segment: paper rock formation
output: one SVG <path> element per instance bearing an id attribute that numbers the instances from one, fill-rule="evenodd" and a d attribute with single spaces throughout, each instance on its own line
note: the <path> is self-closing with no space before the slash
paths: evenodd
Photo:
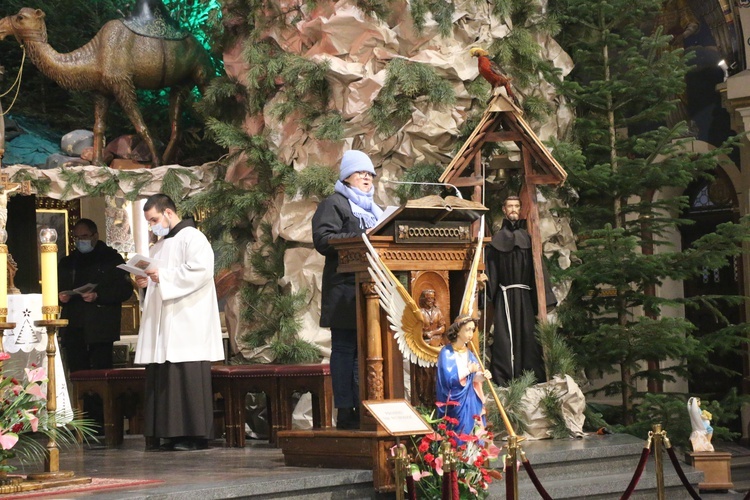
<path id="1" fill-rule="evenodd" d="M 445 38 L 439 35 L 437 23 L 428 15 L 422 33 L 415 30 L 407 2 L 392 3 L 390 16 L 386 22 L 364 12 L 352 1 L 343 0 L 335 3 L 319 3 L 296 24 L 269 28 L 268 34 L 283 50 L 318 62 L 327 61 L 329 66 L 326 78 L 331 88 L 331 107 L 339 111 L 344 121 L 344 139 L 340 141 L 319 141 L 300 127 L 293 114 L 281 122 L 267 112 L 278 96 L 266 103 L 264 113 L 245 119 L 245 130 L 250 134 L 265 133 L 270 137 L 280 160 L 300 170 L 310 165 L 324 165 L 336 170 L 344 151 L 354 148 L 369 154 L 378 171 L 376 201 L 381 205 L 395 204 L 391 194 L 392 186 L 381 181 L 398 178 L 416 163 L 429 162 L 447 166 L 457 145 L 459 130 L 471 113 L 481 112 L 486 104 L 485 99 L 472 98 L 466 87 L 479 76 L 475 59 L 470 56 L 469 49 L 474 46 L 489 47 L 494 40 L 504 38 L 511 30 L 504 20 L 490 16 L 487 5 L 470 1 L 456 1 L 451 34 Z M 387 136 L 377 132 L 367 112 L 386 81 L 388 63 L 397 58 L 427 65 L 448 82 L 455 94 L 455 104 L 438 107 L 421 98 L 414 99 L 412 116 L 398 131 Z M 297 197 L 285 195 L 275 200 L 273 215 L 274 236 L 310 248 L 311 232 L 309 222 L 318 200 L 302 200 Z M 314 342 L 323 336 L 316 326 L 320 300 L 319 284 L 311 286 L 309 275 L 300 271 L 303 262 L 316 261 L 322 267 L 322 256 L 311 255 L 296 255 L 298 265 L 287 268 L 286 281 L 307 289 L 312 296 L 304 313 L 305 329 L 300 336 Z M 561 108 L 550 85 L 543 83 L 533 89 L 533 93 L 546 98 L 555 110 L 543 126 L 535 125 L 543 141 L 556 135 L 559 129 L 568 127 L 572 115 L 569 110 Z M 228 75 L 247 85 L 248 66 L 241 58 L 243 44 L 239 43 L 225 53 L 225 67 Z M 552 38 L 538 39 L 542 55 L 550 59 L 566 74 L 573 68 L 570 59 Z M 231 167 L 227 180 L 245 186 L 254 184 L 253 164 L 238 162 Z M 536 0 L 540 13 L 546 8 L 546 1 Z"/>

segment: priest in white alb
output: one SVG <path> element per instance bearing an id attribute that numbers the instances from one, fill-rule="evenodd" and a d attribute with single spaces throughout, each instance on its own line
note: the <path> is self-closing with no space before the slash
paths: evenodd
<path id="1" fill-rule="evenodd" d="M 144 215 L 153 234 L 160 239 L 150 249 L 150 257 L 159 262 L 145 270 L 147 277 L 136 277 L 136 282 L 145 292 L 135 363 L 146 365 L 146 391 L 144 433 L 152 448 L 187 451 L 206 448 L 213 432 L 213 407 L 210 370 L 211 362 L 224 359 L 219 311 L 213 277 L 214 255 L 209 241 L 194 225 L 192 219 L 181 219 L 172 200 L 164 194 L 157 194 L 148 198 L 144 206 Z"/>

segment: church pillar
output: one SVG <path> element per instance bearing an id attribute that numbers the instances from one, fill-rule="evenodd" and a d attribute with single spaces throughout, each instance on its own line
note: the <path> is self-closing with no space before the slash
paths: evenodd
<path id="1" fill-rule="evenodd" d="M 728 78 L 726 82 L 726 95 L 723 105 L 730 113 L 732 129 L 738 134 L 750 132 L 750 70 L 747 69 Z M 741 140 L 739 149 L 740 157 L 740 181 L 736 188 L 740 217 L 750 214 L 750 140 L 745 135 Z M 744 242 L 741 256 L 742 268 L 742 286 L 741 293 L 746 296 L 750 293 L 750 243 Z M 750 405 L 745 404 L 742 409 L 742 442 L 750 442 Z M 747 368 L 750 364 L 750 352 L 746 348 L 744 361 L 745 369 L 742 386 L 742 394 L 750 394 L 750 375 Z M 740 9 L 742 26 L 746 28 L 750 27 L 750 9 Z M 745 301 L 743 307 L 744 321 L 750 321 L 750 303 Z M 746 45 L 745 50 L 746 58 L 750 56 L 750 46 Z"/>

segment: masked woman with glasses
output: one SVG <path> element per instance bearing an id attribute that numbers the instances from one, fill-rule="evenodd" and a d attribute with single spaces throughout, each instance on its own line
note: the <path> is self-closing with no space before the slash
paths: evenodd
<path id="1" fill-rule="evenodd" d="M 353 273 L 338 273 L 338 252 L 330 243 L 336 239 L 356 237 L 375 226 L 383 211 L 373 202 L 375 170 L 372 162 L 364 152 L 351 150 L 344 153 L 340 167 L 339 179 L 335 185 L 335 193 L 320 203 L 312 220 L 313 240 L 316 250 L 326 257 L 322 281 L 322 291 L 320 325 L 331 329 L 331 354 L 330 365 L 333 387 L 334 405 L 337 409 L 337 429 L 359 429 L 359 399 L 355 277 Z"/>

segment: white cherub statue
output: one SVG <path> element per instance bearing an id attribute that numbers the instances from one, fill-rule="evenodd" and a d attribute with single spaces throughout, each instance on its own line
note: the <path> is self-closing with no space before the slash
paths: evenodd
<path id="1" fill-rule="evenodd" d="M 687 407 L 690 418 L 692 430 L 690 438 L 694 452 L 714 451 L 714 447 L 711 443 L 711 439 L 713 431 L 709 421 L 711 417 L 710 413 L 706 411 L 702 412 L 700 408 L 700 398 L 692 397 L 688 399 Z"/>

